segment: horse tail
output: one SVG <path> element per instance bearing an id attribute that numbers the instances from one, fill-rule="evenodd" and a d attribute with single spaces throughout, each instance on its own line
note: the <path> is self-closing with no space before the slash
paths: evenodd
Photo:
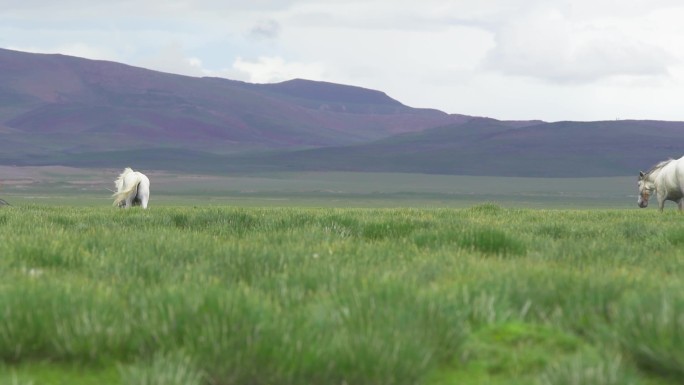
<path id="1" fill-rule="evenodd" d="M 130 167 L 126 167 L 123 171 L 118 177 L 115 181 L 115 186 L 118 192 L 122 189 L 125 177 L 128 174 L 134 172 Z"/>
<path id="2" fill-rule="evenodd" d="M 122 202 L 125 202 L 132 194 L 133 196 L 137 195 L 138 187 L 140 183 L 140 179 L 138 178 L 135 183 L 132 184 L 125 189 L 120 191 L 115 192 L 112 196 L 115 200 L 114 201 L 113 206 L 120 206 Z"/>

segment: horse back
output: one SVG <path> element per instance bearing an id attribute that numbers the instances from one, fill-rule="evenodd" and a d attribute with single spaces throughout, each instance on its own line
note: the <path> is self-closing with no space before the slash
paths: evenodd
<path id="1" fill-rule="evenodd" d="M 666 199 L 671 200 L 678 200 L 684 197 L 684 157 L 673 161 L 666 165 L 659 174 L 656 183 L 656 189 L 663 191 L 666 195 Z"/>

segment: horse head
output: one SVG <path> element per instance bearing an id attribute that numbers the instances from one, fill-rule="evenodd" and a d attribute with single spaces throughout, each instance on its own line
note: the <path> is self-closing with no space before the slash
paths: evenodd
<path id="1" fill-rule="evenodd" d="M 649 174 L 640 171 L 640 172 L 637 184 L 638 186 L 638 193 L 639 195 L 637 204 L 640 208 L 644 208 L 648 206 L 648 200 L 655 190 L 655 183 L 650 179 Z"/>

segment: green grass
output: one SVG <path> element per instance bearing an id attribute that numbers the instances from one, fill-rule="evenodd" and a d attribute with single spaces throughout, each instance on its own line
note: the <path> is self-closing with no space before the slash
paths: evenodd
<path id="1" fill-rule="evenodd" d="M 0 384 L 343 384 L 676 384 L 682 378 L 684 361 L 684 262 L 682 217 L 671 210 L 661 214 L 653 210 L 557 210 L 511 209 L 490 203 L 462 209 L 395 208 L 391 209 L 202 207 L 153 207 L 148 210 L 18 204 L 0 211 Z"/>
<path id="2" fill-rule="evenodd" d="M 197 175 L 143 171 L 151 178 L 151 206 L 199 206 L 284 207 L 389 207 L 450 207 L 465 208 L 485 202 L 495 202 L 504 207 L 553 208 L 636 208 L 635 177 L 587 178 L 521 178 L 379 173 L 311 172 L 289 173 L 267 173 L 248 175 Z M 79 169 L 59 167 L 12 167 L 0 166 L 0 197 L 16 205 L 36 204 L 74 206 L 105 206 L 111 203 L 110 195 L 114 180 L 121 170 L 93 169 Z"/>

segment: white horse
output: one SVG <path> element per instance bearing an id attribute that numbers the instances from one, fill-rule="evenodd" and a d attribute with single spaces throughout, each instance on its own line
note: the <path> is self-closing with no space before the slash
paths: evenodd
<path id="1" fill-rule="evenodd" d="M 141 173 L 133 170 L 130 168 L 125 168 L 124 170 L 115 181 L 116 192 L 111 196 L 115 198 L 113 205 L 119 207 L 123 207 L 127 208 L 138 205 L 141 205 L 143 209 L 147 209 L 150 193 L 150 183 L 148 177 Z"/>
<path id="2" fill-rule="evenodd" d="M 638 190 L 639 194 L 638 203 L 639 207 L 643 208 L 647 207 L 649 198 L 655 193 L 658 203 L 660 211 L 663 211 L 664 205 L 667 200 L 677 202 L 680 213 L 684 208 L 684 157 L 676 160 L 670 159 L 659 163 L 646 173 L 640 171 L 638 182 Z"/>

